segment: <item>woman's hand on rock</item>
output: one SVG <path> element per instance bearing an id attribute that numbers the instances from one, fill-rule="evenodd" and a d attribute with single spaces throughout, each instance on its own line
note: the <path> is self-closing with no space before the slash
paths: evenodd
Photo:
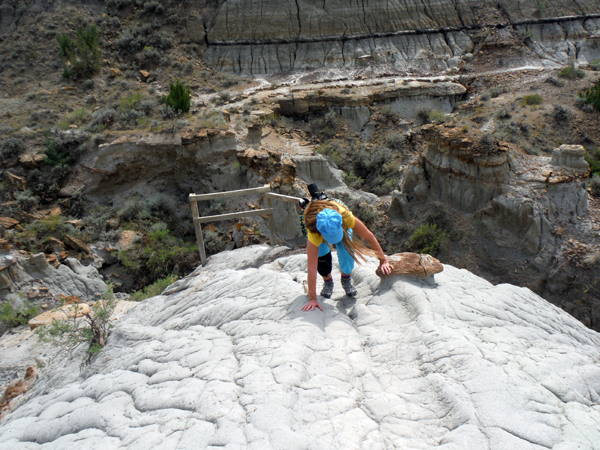
<path id="1" fill-rule="evenodd" d="M 318 302 L 318 300 L 314 299 L 316 300 L 309 300 L 309 301 L 302 309 L 302 311 L 312 311 L 316 308 L 320 309 L 322 312 L 323 310 L 322 308 Z"/>
<path id="2" fill-rule="evenodd" d="M 379 269 L 384 275 L 390 275 L 392 272 L 392 267 L 388 260 L 387 259 L 382 262 L 380 262 Z"/>

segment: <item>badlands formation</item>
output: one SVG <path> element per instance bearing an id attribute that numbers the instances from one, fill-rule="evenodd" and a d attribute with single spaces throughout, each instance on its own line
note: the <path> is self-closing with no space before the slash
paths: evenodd
<path id="1" fill-rule="evenodd" d="M 50 365 L 18 406 L 0 421 L 0 449 L 239 449 L 397 449 L 592 450 L 600 449 L 600 335 L 527 289 L 504 284 L 494 286 L 464 270 L 445 265 L 442 272 L 421 280 L 405 276 L 376 277 L 374 260 L 356 269 L 353 277 L 359 293 L 356 299 L 346 298 L 338 283 L 331 300 L 322 301 L 324 311 L 300 312 L 307 299 L 302 283 L 306 276 L 306 257 L 302 254 L 291 255 L 282 247 L 253 246 L 214 255 L 208 264 L 168 288 L 163 294 L 142 302 L 117 323 L 106 347 L 90 365 L 80 370 L 77 358 Z"/>
<path id="2" fill-rule="evenodd" d="M 490 38 L 492 44 L 502 46 L 511 45 L 511 40 L 527 38 L 535 42 L 532 54 L 515 58 L 512 63 L 518 66 L 527 61 L 529 65 L 543 66 L 566 63 L 571 58 L 582 64 L 598 59 L 598 49 L 594 37 L 600 27 L 600 4 L 594 0 L 574 1 L 503 0 L 499 1 L 407 1 L 333 2 L 266 0 L 227 0 L 221 4 L 207 32 L 205 58 L 208 64 L 221 70 L 239 73 L 262 74 L 293 70 L 313 70 L 321 68 L 358 68 L 376 63 L 403 70 L 439 71 L 457 67 L 463 59 L 470 60 L 477 45 L 475 35 L 483 29 L 497 29 L 498 33 Z"/>

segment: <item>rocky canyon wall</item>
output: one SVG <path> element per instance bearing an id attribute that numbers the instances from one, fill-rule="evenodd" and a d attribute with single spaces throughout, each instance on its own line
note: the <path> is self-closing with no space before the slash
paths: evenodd
<path id="1" fill-rule="evenodd" d="M 443 70 L 457 66 L 463 56 L 474 49 L 474 32 L 484 28 L 508 28 L 514 36 L 529 37 L 527 45 L 542 57 L 542 63 L 580 56 L 588 61 L 600 57 L 598 42 L 600 38 L 600 4 L 592 0 L 578 2 L 568 1 L 541 2 L 535 1 L 408 1 L 322 2 L 306 1 L 284 2 L 280 0 L 227 0 L 221 6 L 214 21 L 207 34 L 208 49 L 205 54 L 206 62 L 222 71 L 252 74 L 265 74 L 291 70 L 308 70 L 320 68 L 359 68 L 374 63 L 388 63 L 399 69 L 415 69 L 427 71 Z"/>

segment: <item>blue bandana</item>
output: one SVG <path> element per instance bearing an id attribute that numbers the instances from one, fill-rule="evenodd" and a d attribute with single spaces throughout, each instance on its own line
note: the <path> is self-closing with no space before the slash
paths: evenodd
<path id="1" fill-rule="evenodd" d="M 340 213 L 331 209 L 323 209 L 317 216 L 317 228 L 325 240 L 330 244 L 337 244 L 342 241 L 344 235 L 342 225 L 343 219 Z"/>

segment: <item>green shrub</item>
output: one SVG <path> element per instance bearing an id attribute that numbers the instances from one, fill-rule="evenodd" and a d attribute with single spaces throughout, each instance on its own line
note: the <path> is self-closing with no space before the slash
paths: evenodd
<path id="1" fill-rule="evenodd" d="M 591 175 L 598 174 L 600 174 L 600 148 L 597 148 L 595 152 L 594 153 L 590 152 L 586 152 L 585 159 L 588 163 L 590 166 L 591 171 Z"/>
<path id="2" fill-rule="evenodd" d="M 52 139 L 48 133 L 46 133 L 43 142 L 46 148 L 45 152 L 46 156 L 43 162 L 51 166 L 59 166 L 68 164 L 71 160 L 71 153 L 57 145 L 54 139 Z"/>
<path id="3" fill-rule="evenodd" d="M 146 62 L 149 63 L 156 63 L 160 62 L 161 56 L 161 54 L 156 48 L 145 46 L 141 54 L 141 59 Z"/>
<path id="4" fill-rule="evenodd" d="M 507 86 L 498 86 L 490 89 L 489 91 L 491 98 L 495 98 L 499 97 L 502 93 L 508 92 L 509 90 Z"/>
<path id="5" fill-rule="evenodd" d="M 600 174 L 596 173 L 591 178 L 589 183 L 591 194 L 595 197 L 600 198 Z"/>
<path id="6" fill-rule="evenodd" d="M 595 109 L 600 111 L 600 78 L 596 83 L 589 88 L 585 90 L 579 92 L 578 96 L 585 101 L 585 103 L 590 105 L 594 107 Z"/>
<path id="7" fill-rule="evenodd" d="M 23 231 L 16 233 L 15 239 L 22 243 L 24 249 L 32 253 L 35 253 L 46 250 L 51 238 L 63 239 L 66 234 L 86 241 L 86 236 L 74 226 L 65 223 L 65 219 L 59 216 L 50 216 L 32 222 L 24 227 Z"/>
<path id="8" fill-rule="evenodd" d="M 182 112 L 178 110 L 169 106 L 164 105 L 166 106 L 161 106 L 159 109 L 159 114 L 160 112 L 162 118 L 165 119 L 172 119 L 180 115 Z"/>
<path id="9" fill-rule="evenodd" d="M 437 255 L 441 246 L 447 239 L 446 234 L 440 229 L 438 229 L 437 224 L 424 224 L 419 227 L 410 237 L 407 243 L 408 247 L 415 253 L 422 253 L 429 254 L 433 256 Z"/>
<path id="10" fill-rule="evenodd" d="M 220 237 L 217 231 L 208 230 L 203 233 L 204 243 L 207 254 L 210 255 L 218 253 L 224 250 L 226 245 L 225 241 Z"/>
<path id="11" fill-rule="evenodd" d="M 28 189 L 35 195 L 42 198 L 54 197 L 66 178 L 70 172 L 69 166 L 63 165 L 58 165 L 60 166 L 49 167 L 45 167 L 41 169 L 34 169 L 29 171 L 26 176 Z"/>
<path id="12" fill-rule="evenodd" d="M 568 122 L 571 118 L 573 114 L 571 110 L 568 108 L 564 106 L 555 103 L 554 107 L 553 118 L 558 122 Z"/>
<path id="13" fill-rule="evenodd" d="M 210 129 L 214 128 L 225 127 L 226 123 L 222 113 L 213 110 L 202 115 L 197 125 L 201 128 L 210 128 Z"/>
<path id="14" fill-rule="evenodd" d="M 156 1 L 150 1 L 145 3 L 144 2 L 142 14 L 152 14 L 150 13 L 158 14 L 162 14 L 164 11 L 164 7 L 160 2 Z"/>
<path id="15" fill-rule="evenodd" d="M 429 117 L 429 122 L 432 123 L 437 124 L 446 123 L 448 120 L 448 116 L 444 113 L 438 110 L 434 110 L 430 112 Z"/>
<path id="16" fill-rule="evenodd" d="M 156 49 L 163 50 L 170 49 L 173 45 L 173 39 L 165 31 L 155 31 L 161 24 L 144 23 L 122 33 L 120 37 L 114 42 L 115 47 L 121 52 L 126 53 L 137 52 L 147 47 L 151 47 Z"/>
<path id="17" fill-rule="evenodd" d="M 154 101 L 150 100 L 144 100 L 140 102 L 139 109 L 142 112 L 146 115 L 150 115 L 152 111 L 156 105 Z"/>
<path id="18" fill-rule="evenodd" d="M 600 59 L 598 60 L 596 60 L 590 63 L 590 69 L 594 70 L 595 71 L 600 71 Z"/>
<path id="19" fill-rule="evenodd" d="M 121 99 L 120 102 L 120 109 L 126 110 L 139 109 L 140 105 L 142 101 L 142 96 L 139 92 Z"/>
<path id="20" fill-rule="evenodd" d="M 199 259 L 197 245 L 190 243 L 185 243 L 179 238 L 172 235 L 166 226 L 158 224 L 148 234 L 143 241 L 132 247 L 119 253 L 119 258 L 126 269 L 133 275 L 138 286 L 147 286 L 162 278 L 175 274 L 184 276 L 195 268 Z"/>
<path id="21" fill-rule="evenodd" d="M 66 120 L 71 124 L 75 124 L 79 126 L 83 125 L 83 124 L 87 123 L 91 116 L 91 113 L 87 109 L 82 107 L 82 108 L 78 109 L 67 115 Z"/>
<path id="22" fill-rule="evenodd" d="M 100 205 L 88 210 L 84 217 L 85 229 L 92 241 L 100 239 L 103 233 L 107 231 L 107 221 L 115 217 L 117 212 L 116 208 Z"/>
<path id="23" fill-rule="evenodd" d="M 383 115 L 386 120 L 393 120 L 396 116 L 397 115 L 393 109 L 391 105 L 384 105 L 381 109 L 381 114 Z"/>
<path id="24" fill-rule="evenodd" d="M 558 87 L 564 87 L 565 83 L 562 81 L 554 77 L 551 76 L 547 78 L 546 82 L 547 82 L 554 85 Z"/>
<path id="25" fill-rule="evenodd" d="M 38 327 L 34 330 L 40 340 L 60 347 L 62 351 L 71 352 L 81 344 L 87 345 L 87 356 L 83 363 L 89 363 L 94 355 L 98 353 L 106 344 L 111 328 L 110 317 L 116 305 L 117 301 L 113 294 L 112 286 L 109 285 L 109 289 L 103 294 L 102 299 L 93 305 L 90 312 L 84 314 L 78 318 L 80 308 L 74 304 L 76 312 L 72 317 L 66 317 L 61 320 L 54 319 L 51 324 Z"/>
<path id="26" fill-rule="evenodd" d="M 509 111 L 505 108 L 501 108 L 495 112 L 494 115 L 497 119 L 504 120 L 502 119 L 507 119 L 511 118 L 511 115 Z"/>
<path id="27" fill-rule="evenodd" d="M 39 199 L 29 190 L 25 190 L 17 195 L 15 203 L 16 205 L 26 211 L 30 211 L 39 204 Z"/>
<path id="28" fill-rule="evenodd" d="M 145 207 L 147 206 L 143 202 L 136 199 L 128 199 L 123 207 L 118 211 L 117 216 L 121 221 L 127 222 L 140 221 L 148 219 L 151 217 L 150 211 Z"/>
<path id="29" fill-rule="evenodd" d="M 13 137 L 9 137 L 4 140 L 0 149 L 0 159 L 11 159 L 18 158 L 25 150 L 25 143 L 19 138 Z"/>
<path id="30" fill-rule="evenodd" d="M 402 147 L 402 145 L 405 141 L 405 136 L 399 133 L 393 132 L 391 132 L 385 136 L 385 141 L 386 145 L 393 149 L 398 149 Z"/>
<path id="31" fill-rule="evenodd" d="M 166 277 L 159 279 L 152 284 L 140 290 L 134 291 L 129 300 L 132 301 L 141 301 L 161 294 L 164 290 L 178 279 L 178 275 L 170 275 Z"/>
<path id="32" fill-rule="evenodd" d="M 190 108 L 190 90 L 184 87 L 180 80 L 175 80 L 175 84 L 170 80 L 170 91 L 168 96 L 163 97 L 163 100 L 166 106 L 182 112 L 187 112 Z"/>
<path id="33" fill-rule="evenodd" d="M 559 77 L 574 80 L 578 78 L 584 78 L 586 73 L 582 70 L 574 67 L 575 66 L 569 66 L 571 67 L 566 67 L 562 69 L 561 70 L 558 74 Z"/>
<path id="34" fill-rule="evenodd" d="M 364 183 L 364 179 L 355 175 L 353 172 L 345 174 L 344 181 L 346 185 L 354 189 L 360 189 Z"/>
<path id="35" fill-rule="evenodd" d="M 30 319 L 36 316 L 40 313 L 40 308 L 27 301 L 23 302 L 23 304 L 16 307 L 14 302 L 9 301 L 0 305 L 0 322 L 4 323 L 9 328 L 13 328 L 18 326 L 27 324 Z"/>
<path id="36" fill-rule="evenodd" d="M 100 69 L 101 55 L 99 47 L 99 32 L 95 25 L 86 25 L 88 26 L 81 25 L 76 33 L 76 39 L 74 42 L 68 34 L 64 33 L 57 35 L 57 39 L 59 46 L 60 55 L 63 62 L 64 71 L 63 76 L 67 78 L 90 77 Z"/>
<path id="37" fill-rule="evenodd" d="M 281 115 L 274 113 L 273 113 L 262 116 L 261 120 L 267 125 L 272 127 L 273 128 L 277 127 L 278 124 L 281 119 Z"/>
<path id="38" fill-rule="evenodd" d="M 336 113 L 335 110 L 331 109 L 327 113 L 320 117 L 314 119 L 309 122 L 309 126 L 312 133 L 316 134 L 319 139 L 323 141 L 334 138 L 336 134 L 342 130 L 344 122 Z"/>
<path id="39" fill-rule="evenodd" d="M 426 124 L 430 123 L 429 117 L 431 112 L 431 110 L 426 108 L 422 108 L 417 111 L 416 117 L 418 120 L 420 124 Z"/>
<path id="40" fill-rule="evenodd" d="M 111 124 L 116 120 L 116 113 L 115 109 L 106 107 L 108 108 L 102 108 L 93 112 L 92 116 L 92 120 L 88 128 L 93 131 L 101 131 Z"/>
<path id="41" fill-rule="evenodd" d="M 175 212 L 174 208 L 171 201 L 166 197 L 159 194 L 146 200 L 145 205 L 151 216 L 162 221 L 166 221 L 172 218 Z"/>
<path id="42" fill-rule="evenodd" d="M 543 103 L 543 99 L 541 95 L 537 94 L 532 94 L 534 95 L 529 95 L 524 97 L 521 102 L 521 106 L 532 105 L 539 105 Z"/>

